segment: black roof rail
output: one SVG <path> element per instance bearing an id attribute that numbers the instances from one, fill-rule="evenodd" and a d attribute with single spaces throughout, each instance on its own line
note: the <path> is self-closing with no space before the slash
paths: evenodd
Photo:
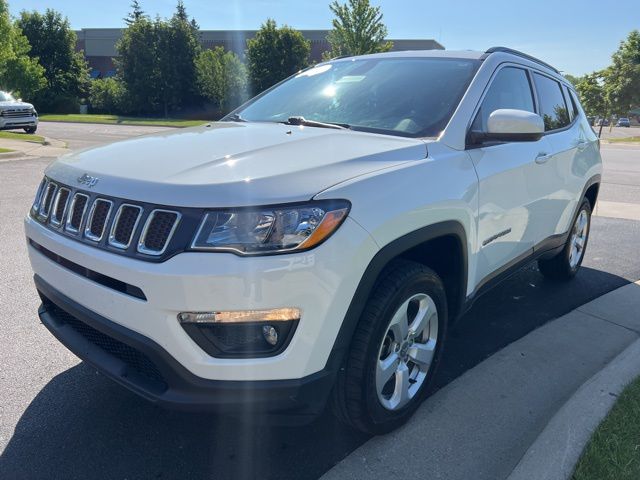
<path id="1" fill-rule="evenodd" d="M 550 69 L 556 73 L 560 74 L 560 72 L 554 67 L 532 56 L 522 52 L 510 48 L 497 46 L 489 49 L 485 51 L 485 55 L 487 56 L 492 53 L 507 53 L 515 55 L 526 59 L 544 66 Z"/>

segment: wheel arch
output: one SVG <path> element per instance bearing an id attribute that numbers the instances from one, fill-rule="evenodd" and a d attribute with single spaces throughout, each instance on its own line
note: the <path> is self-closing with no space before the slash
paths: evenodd
<path id="1" fill-rule="evenodd" d="M 399 237 L 380 249 L 370 262 L 361 278 L 336 338 L 327 364 L 339 368 L 349 346 L 367 300 L 385 269 L 390 263 L 399 258 L 416 261 L 430 267 L 442 278 L 445 285 L 450 320 L 455 319 L 462 310 L 465 300 L 468 277 L 468 263 L 467 234 L 462 224 L 457 221 L 444 221 L 421 228 Z M 454 248 L 454 255 L 441 255 L 442 251 Z"/>

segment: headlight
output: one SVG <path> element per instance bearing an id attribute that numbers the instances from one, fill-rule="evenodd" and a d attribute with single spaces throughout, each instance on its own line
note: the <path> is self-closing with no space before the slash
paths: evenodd
<path id="1" fill-rule="evenodd" d="M 213 211 L 206 213 L 191 247 L 195 250 L 230 251 L 242 255 L 250 255 L 291 252 L 309 249 L 323 242 L 337 229 L 347 216 L 350 206 L 349 202 L 342 200 L 333 200 L 268 207 L 233 209 Z"/>

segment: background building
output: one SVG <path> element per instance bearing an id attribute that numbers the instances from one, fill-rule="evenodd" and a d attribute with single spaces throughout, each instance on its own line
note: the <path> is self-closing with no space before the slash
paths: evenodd
<path id="1" fill-rule="evenodd" d="M 92 69 L 92 77 L 103 77 L 112 76 L 115 72 L 115 67 L 112 59 L 117 56 L 116 43 L 120 38 L 123 30 L 118 28 L 91 28 L 77 31 L 77 48 L 84 51 L 88 63 Z M 201 41 L 204 48 L 211 48 L 221 46 L 228 50 L 232 51 L 242 57 L 246 48 L 246 41 L 254 36 L 258 30 L 202 30 L 201 35 Z M 311 43 L 311 60 L 316 62 L 321 60 L 323 52 L 331 49 L 326 39 L 329 30 L 302 30 L 301 32 Z M 430 50 L 435 49 L 444 50 L 443 46 L 435 40 L 429 39 L 391 39 L 394 44 L 393 50 Z"/>

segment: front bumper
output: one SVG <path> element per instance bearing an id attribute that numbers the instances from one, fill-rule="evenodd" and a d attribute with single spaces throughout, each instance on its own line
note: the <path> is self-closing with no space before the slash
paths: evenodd
<path id="1" fill-rule="evenodd" d="M 95 314 L 146 338 L 158 345 L 189 373 L 204 380 L 237 381 L 262 381 L 303 379 L 324 370 L 329 362 L 342 323 L 364 271 L 378 249 L 370 236 L 355 222 L 348 219 L 328 241 L 311 251 L 292 254 L 261 257 L 239 257 L 229 253 L 211 253 L 193 252 L 181 253 L 161 263 L 144 262 L 98 249 L 51 230 L 28 217 L 24 221 L 28 239 L 81 268 L 91 272 L 88 277 L 44 255 L 29 242 L 27 246 L 34 273 L 64 296 Z M 210 356 L 197 345 L 177 321 L 177 314 L 186 311 L 225 311 L 279 308 L 300 307 L 302 315 L 292 339 L 286 349 L 277 355 L 263 358 L 219 358 Z M 133 286 L 145 294 L 143 300 L 125 292 Z M 109 281 L 101 283 L 94 274 L 108 277 Z M 113 281 L 126 285 L 123 292 Z"/>
<path id="2" fill-rule="evenodd" d="M 37 127 L 38 123 L 38 117 L 34 115 L 28 117 L 8 118 L 0 116 L 0 130 L 17 129 L 32 127 Z"/>
<path id="3" fill-rule="evenodd" d="M 159 345 L 146 337 L 113 322 L 93 312 L 67 297 L 36 275 L 35 283 L 43 303 L 39 310 L 40 319 L 56 338 L 79 357 L 113 380 L 154 403 L 180 409 L 212 410 L 245 415 L 253 412 L 292 417 L 302 421 L 310 420 L 322 411 L 334 382 L 335 370 L 328 368 L 302 379 L 263 381 L 228 381 L 206 380 L 192 374 L 181 365 Z"/>

